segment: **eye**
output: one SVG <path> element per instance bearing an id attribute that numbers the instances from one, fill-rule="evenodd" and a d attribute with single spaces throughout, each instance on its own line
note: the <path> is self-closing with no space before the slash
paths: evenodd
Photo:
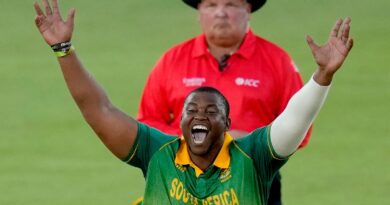
<path id="1" fill-rule="evenodd" d="M 230 2 L 225 5 L 228 7 L 234 7 L 236 5 L 234 3 Z"/>
<path id="2" fill-rule="evenodd" d="M 218 5 L 216 3 L 212 2 L 206 2 L 199 5 L 202 6 L 200 7 L 207 9 L 212 9 L 216 7 Z"/>
<path id="3" fill-rule="evenodd" d="M 240 4 L 232 2 L 229 2 L 225 5 L 228 7 L 239 7 L 240 5 Z"/>
<path id="4" fill-rule="evenodd" d="M 218 113 L 218 110 L 214 109 L 210 109 L 206 110 L 206 113 L 210 115 L 213 115 Z"/>
<path id="5" fill-rule="evenodd" d="M 210 8 L 216 7 L 216 4 L 214 3 L 208 3 L 204 6 Z"/>
<path id="6" fill-rule="evenodd" d="M 188 114 L 192 114 L 197 112 L 197 109 L 193 108 L 187 108 L 186 111 Z"/>

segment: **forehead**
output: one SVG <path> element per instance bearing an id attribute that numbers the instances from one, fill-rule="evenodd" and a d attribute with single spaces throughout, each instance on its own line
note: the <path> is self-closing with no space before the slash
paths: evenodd
<path id="1" fill-rule="evenodd" d="M 185 105 L 193 104 L 196 105 L 204 105 L 208 106 L 213 105 L 223 105 L 223 103 L 221 97 L 215 93 L 203 92 L 196 92 L 192 93 L 187 97 Z"/>

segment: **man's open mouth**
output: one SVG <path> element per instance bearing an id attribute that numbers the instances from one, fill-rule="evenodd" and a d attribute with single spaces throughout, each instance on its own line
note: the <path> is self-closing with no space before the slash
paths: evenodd
<path id="1" fill-rule="evenodd" d="M 208 128 L 206 126 L 202 125 L 195 125 L 191 130 L 191 135 L 195 144 L 199 144 L 203 143 L 206 138 L 206 137 L 208 133 Z"/>

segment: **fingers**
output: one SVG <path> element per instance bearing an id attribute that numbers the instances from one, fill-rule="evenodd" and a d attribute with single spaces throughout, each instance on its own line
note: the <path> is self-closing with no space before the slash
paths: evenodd
<path id="1" fill-rule="evenodd" d="M 52 5 L 53 9 L 53 11 L 54 15 L 59 17 L 60 19 L 61 17 L 58 4 L 58 0 L 52 0 L 53 7 Z"/>
<path id="2" fill-rule="evenodd" d="M 338 33 L 343 22 L 343 21 L 342 19 L 338 19 L 332 29 L 330 34 L 330 38 L 335 37 L 339 36 L 338 35 Z"/>
<path id="3" fill-rule="evenodd" d="M 353 39 L 351 38 L 347 41 L 346 46 L 348 50 L 348 52 L 352 49 L 353 45 Z"/>
<path id="4" fill-rule="evenodd" d="M 343 22 L 344 25 L 349 25 L 351 22 L 351 18 L 350 17 L 346 17 Z"/>
<path id="5" fill-rule="evenodd" d="M 75 9 L 73 8 L 68 12 L 67 21 L 66 19 L 66 24 L 68 24 L 72 29 L 74 25 Z"/>
<path id="6" fill-rule="evenodd" d="M 344 21 L 343 23 L 343 27 L 342 31 L 340 35 L 341 35 L 341 39 L 345 45 L 346 43 L 347 45 L 347 42 L 349 38 L 350 28 L 350 24 L 351 20 L 348 16 Z"/>
<path id="7" fill-rule="evenodd" d="M 34 7 L 38 16 L 41 16 L 48 17 L 52 15 L 53 17 L 58 19 L 62 21 L 61 15 L 60 13 L 58 0 L 52 0 L 52 9 L 51 7 L 48 0 L 42 0 L 42 4 L 45 9 L 45 13 L 43 12 L 41 8 L 37 2 L 34 2 Z M 39 19 L 42 20 L 44 19 Z M 46 16 L 45 14 L 46 12 Z"/>
<path id="8" fill-rule="evenodd" d="M 314 41 L 312 37 L 308 35 L 306 35 L 306 39 L 307 43 L 311 49 L 313 51 L 317 50 L 319 47 Z"/>
<path id="9" fill-rule="evenodd" d="M 38 15 L 37 17 L 36 15 L 35 22 L 36 25 L 39 29 L 42 24 L 43 24 L 45 17 L 42 15 Z"/>
<path id="10" fill-rule="evenodd" d="M 34 7 L 36 12 L 38 16 L 44 16 L 44 14 L 42 10 L 37 2 L 34 2 Z"/>
<path id="11" fill-rule="evenodd" d="M 50 7 L 50 5 L 48 1 L 49 0 L 43 0 L 43 2 L 42 2 L 45 9 L 46 13 L 47 16 L 52 15 L 52 11 Z"/>
<path id="12" fill-rule="evenodd" d="M 44 13 L 37 2 L 34 2 L 34 7 L 37 14 L 37 16 L 35 18 L 35 23 L 37 27 L 37 28 L 41 28 L 40 27 L 43 23 L 45 19 L 46 18 Z"/>
<path id="13" fill-rule="evenodd" d="M 350 17 L 346 17 L 344 20 L 342 19 L 337 20 L 331 31 L 330 38 L 336 38 L 340 40 L 346 47 L 349 52 L 352 49 L 353 45 L 353 40 L 349 37 L 350 31 L 350 27 L 351 19 Z M 341 32 L 340 30 L 341 28 Z"/>
<path id="14" fill-rule="evenodd" d="M 343 30 L 343 31 L 341 35 L 341 39 L 344 44 L 346 44 L 348 40 L 349 36 L 350 29 L 349 25 L 348 25 L 344 27 Z"/>

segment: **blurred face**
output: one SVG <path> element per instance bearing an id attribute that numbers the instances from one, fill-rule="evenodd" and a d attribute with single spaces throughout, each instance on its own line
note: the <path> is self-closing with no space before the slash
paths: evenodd
<path id="1" fill-rule="evenodd" d="M 220 97 L 217 94 L 204 92 L 194 92 L 186 100 L 183 110 L 181 122 L 181 126 L 184 137 L 188 146 L 188 150 L 190 155 L 202 156 L 214 153 L 218 153 L 224 141 L 224 134 L 229 128 L 231 120 L 226 117 L 225 108 Z"/>
<path id="2" fill-rule="evenodd" d="M 244 37 L 247 30 L 251 11 L 251 6 L 244 0 L 202 0 L 198 6 L 199 20 L 201 27 L 206 36 L 207 41 L 214 44 L 219 46 L 226 47 L 241 43 Z"/>

